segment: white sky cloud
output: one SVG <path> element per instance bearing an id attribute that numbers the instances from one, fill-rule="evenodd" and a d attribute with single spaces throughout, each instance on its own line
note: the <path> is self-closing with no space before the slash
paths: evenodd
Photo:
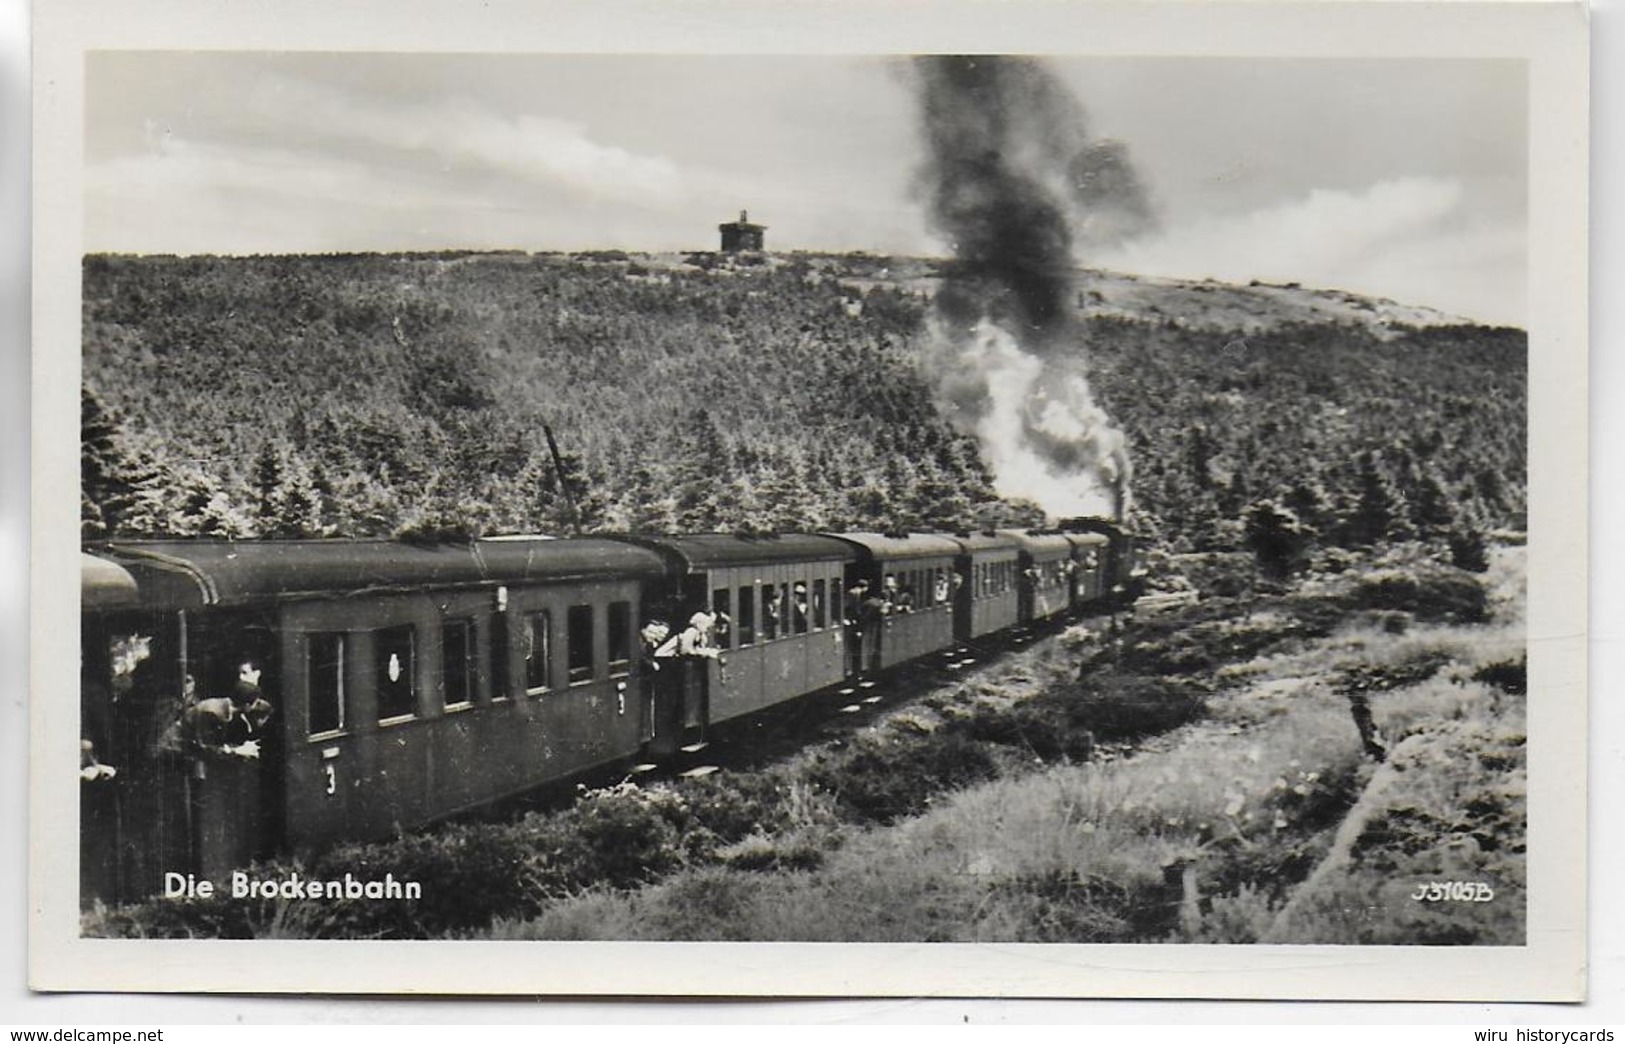
<path id="1" fill-rule="evenodd" d="M 684 195 L 677 165 L 665 157 L 645 155 L 593 140 L 581 125 L 564 118 L 526 113 L 508 115 L 492 112 L 464 98 L 387 105 L 312 84 L 280 79 L 256 88 L 253 104 L 272 120 L 285 120 L 331 141 L 375 145 L 379 161 L 387 162 L 392 153 L 417 152 L 432 155 L 446 172 L 496 172 L 560 192 L 588 191 L 616 199 L 671 202 Z"/>
<path id="2" fill-rule="evenodd" d="M 1487 226 L 1475 221 L 1466 206 L 1467 192 L 1459 180 L 1443 178 L 1405 177 L 1378 182 L 1362 191 L 1314 190 L 1306 196 L 1247 212 L 1194 218 L 1167 226 L 1158 234 L 1091 259 L 1094 264 L 1133 273 L 1177 277 L 1210 277 L 1226 281 L 1294 281 L 1367 293 L 1495 321 L 1522 323 L 1524 310 L 1524 238 L 1521 226 L 1510 222 Z"/>

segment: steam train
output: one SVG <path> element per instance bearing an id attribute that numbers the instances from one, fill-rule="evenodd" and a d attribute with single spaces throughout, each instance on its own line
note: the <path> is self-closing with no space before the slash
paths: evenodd
<path id="1" fill-rule="evenodd" d="M 994 531 L 953 535 L 880 533 L 497 538 L 435 546 L 383 541 L 119 541 L 85 548 L 82 561 L 81 898 L 116 903 L 156 894 L 169 871 L 218 880 L 257 858 L 396 834 L 616 764 L 669 760 L 700 747 L 713 727 L 1008 632 L 1112 607 L 1133 596 L 1134 541 L 1113 524 L 1091 519 L 1056 532 Z M 661 687 L 645 675 L 640 632 L 651 619 L 682 625 L 701 611 L 715 614 L 717 658 L 686 663 L 687 682 Z M 177 744 L 179 726 L 212 706 L 218 732 L 206 743 Z M 886 599 L 885 610 L 855 620 L 854 592 Z M 258 720 L 229 694 L 248 686 L 269 715 Z"/>

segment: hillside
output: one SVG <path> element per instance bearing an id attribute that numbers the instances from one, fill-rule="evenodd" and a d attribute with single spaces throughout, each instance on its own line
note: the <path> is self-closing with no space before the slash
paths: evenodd
<path id="1" fill-rule="evenodd" d="M 348 535 L 614 529 L 931 528 L 1037 520 L 1031 507 L 999 501 L 976 444 L 945 421 L 921 362 L 924 321 L 941 262 L 860 255 L 632 255 L 603 252 L 577 255 L 457 254 L 226 258 L 88 257 L 84 265 L 85 533 L 344 534 Z M 1135 466 L 1136 521 L 1175 552 L 1239 546 L 1246 514 L 1263 499 L 1283 502 L 1325 542 L 1357 543 L 1521 524 L 1525 484 L 1526 347 L 1523 332 L 1453 324 L 1448 316 L 1330 291 L 1175 281 L 1086 272 L 1079 287 L 1081 326 L 1098 396 L 1127 434 Z M 546 442 L 544 424 L 557 436 L 564 482 Z"/>

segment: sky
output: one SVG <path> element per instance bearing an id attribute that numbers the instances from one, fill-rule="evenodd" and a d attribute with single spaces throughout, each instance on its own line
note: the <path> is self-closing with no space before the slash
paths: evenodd
<path id="1" fill-rule="evenodd" d="M 923 148 L 907 60 L 881 57 L 476 55 L 222 52 L 95 52 L 87 57 L 84 239 L 88 252 L 249 254 L 454 248 L 659 251 L 715 248 L 717 224 L 745 209 L 767 229 L 768 249 L 946 255 L 949 247 L 928 225 L 917 187 Z M 1123 142 L 1156 206 L 1158 226 L 1129 242 L 1079 252 L 1079 264 L 1149 275 L 1294 282 L 1384 296 L 1485 321 L 1523 325 L 1527 282 L 1527 119 L 1523 63 L 1509 60 L 1128 58 L 1048 58 L 1048 63 L 1080 100 L 1092 136 Z"/>

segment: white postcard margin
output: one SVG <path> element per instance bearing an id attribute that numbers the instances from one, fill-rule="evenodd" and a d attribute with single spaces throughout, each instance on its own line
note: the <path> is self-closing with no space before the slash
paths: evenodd
<path id="1" fill-rule="evenodd" d="M 29 881 L 30 985 L 39 990 L 182 992 L 842 997 L 869 996 L 1574 1001 L 1585 992 L 1587 478 L 1587 10 L 1574 3 L 1166 3 L 782 2 L 771 5 L 642 1 L 440 5 L 424 1 L 259 4 L 172 0 L 123 5 L 107 0 L 60 0 L 35 6 L 35 157 Z M 860 944 L 164 941 L 93 940 L 78 937 L 78 799 L 77 758 L 77 459 L 84 57 L 88 49 L 227 49 L 602 53 L 843 53 L 988 52 L 1137 55 L 1502 57 L 1526 59 L 1529 71 L 1530 237 L 1529 641 L 1530 703 L 1529 941 L 1520 948 Z"/>

